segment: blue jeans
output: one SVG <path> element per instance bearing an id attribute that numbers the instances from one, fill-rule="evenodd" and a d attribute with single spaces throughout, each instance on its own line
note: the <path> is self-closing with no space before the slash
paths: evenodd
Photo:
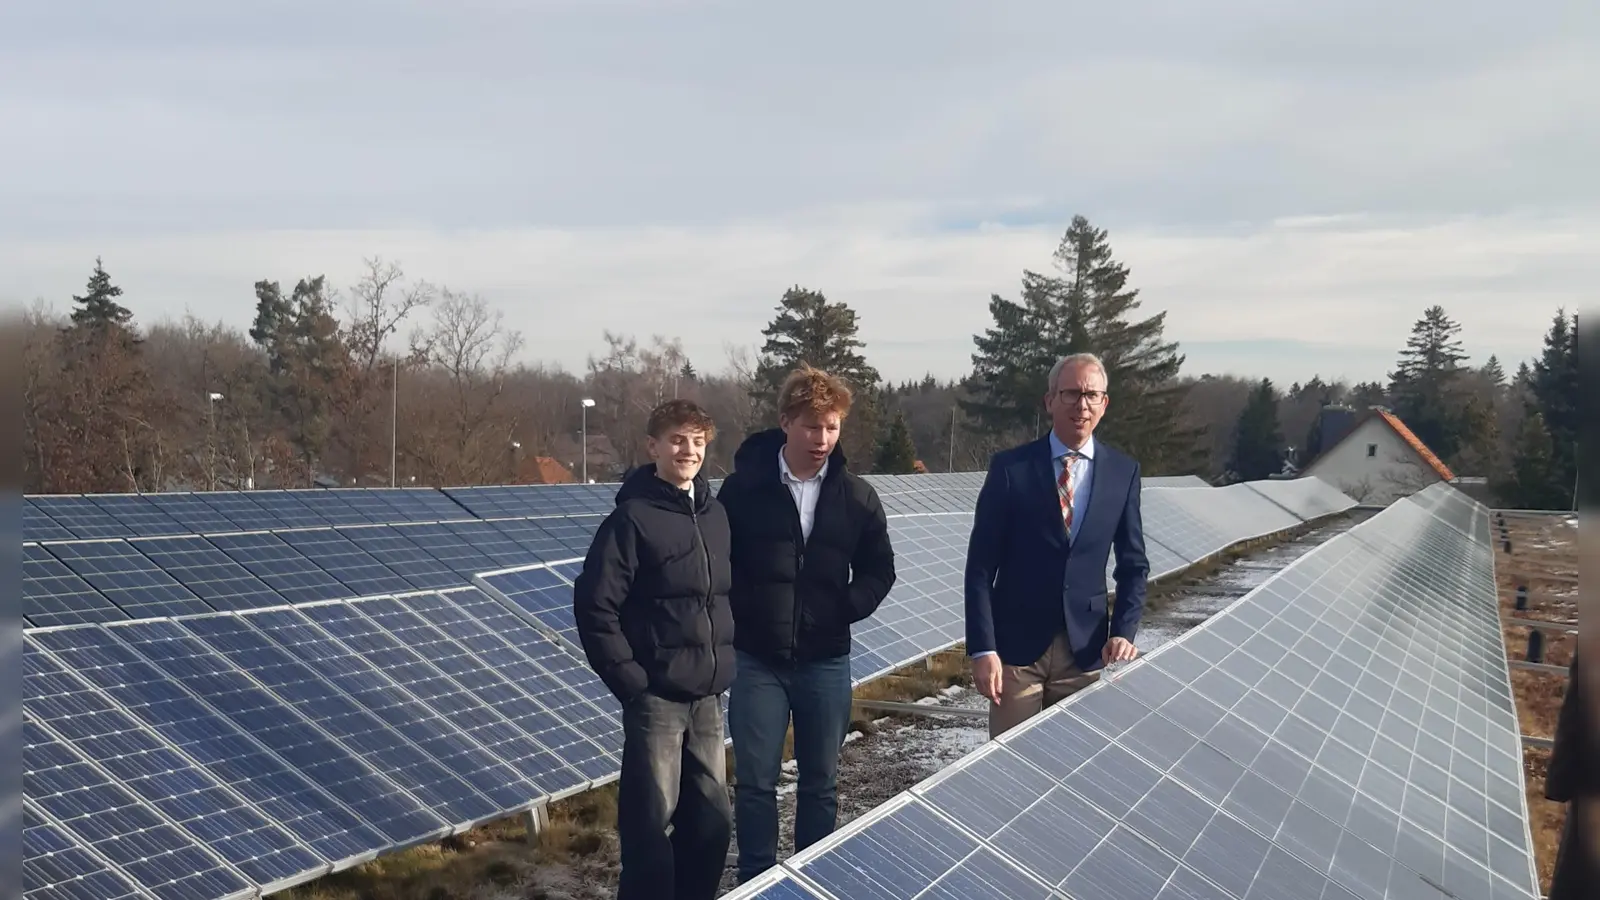
<path id="1" fill-rule="evenodd" d="M 798 781 L 794 836 L 796 853 L 832 833 L 837 819 L 836 778 L 840 751 L 848 728 L 852 703 L 850 656 L 784 666 L 770 666 L 742 651 L 737 654 L 737 673 L 729 694 L 729 725 L 735 759 L 735 814 L 739 881 L 746 881 L 776 864 L 778 833 L 776 790 L 781 768 L 785 739 L 792 712 Z"/>

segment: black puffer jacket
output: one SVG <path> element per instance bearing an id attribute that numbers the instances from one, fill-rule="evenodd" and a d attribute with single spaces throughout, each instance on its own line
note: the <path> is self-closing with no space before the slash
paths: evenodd
<path id="1" fill-rule="evenodd" d="M 780 429 L 750 435 L 735 454 L 735 471 L 725 479 L 718 495 L 733 528 L 733 588 L 731 592 L 739 649 L 770 663 L 822 660 L 849 654 L 851 647 L 850 625 L 873 614 L 895 583 L 895 560 L 882 505 L 872 485 L 847 469 L 844 454 L 836 444 L 824 476 L 809 540 L 804 540 L 796 501 L 780 477 L 778 455 L 787 438 Z"/>
<path id="2" fill-rule="evenodd" d="M 625 703 L 647 690 L 668 699 L 691 700 L 723 693 L 734 678 L 734 623 L 728 597 L 731 584 L 729 523 L 722 505 L 713 496 L 704 476 L 695 478 L 693 496 L 656 476 L 652 463 L 632 472 L 616 494 L 617 507 L 600 525 L 575 584 L 574 607 L 579 636 L 589 662 L 608 688 Z"/>

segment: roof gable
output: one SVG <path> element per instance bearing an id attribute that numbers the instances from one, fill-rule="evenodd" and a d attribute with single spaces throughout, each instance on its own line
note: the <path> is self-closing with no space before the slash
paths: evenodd
<path id="1" fill-rule="evenodd" d="M 1445 481 L 1453 480 L 1455 476 L 1450 468 L 1410 430 L 1408 426 L 1390 411 L 1380 408 L 1374 411 L 1429 467 Z"/>

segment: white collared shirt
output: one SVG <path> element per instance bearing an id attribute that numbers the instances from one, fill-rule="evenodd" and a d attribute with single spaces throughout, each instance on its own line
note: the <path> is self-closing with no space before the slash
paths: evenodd
<path id="1" fill-rule="evenodd" d="M 780 473 L 780 478 L 787 487 L 796 504 L 801 524 L 803 538 L 808 540 L 812 530 L 823 478 L 828 470 L 827 459 L 815 475 L 807 479 L 800 479 L 790 470 L 781 445 L 778 452 Z"/>
<path id="2" fill-rule="evenodd" d="M 1071 532 L 1068 537 L 1069 543 L 1075 541 L 1085 519 L 1090 501 L 1095 444 L 1094 438 L 1091 434 L 1082 447 L 1077 450 L 1078 455 L 1072 462 L 1073 512 Z M 1059 481 L 1065 453 L 1069 450 L 1052 430 L 1049 435 L 1054 474 Z"/>

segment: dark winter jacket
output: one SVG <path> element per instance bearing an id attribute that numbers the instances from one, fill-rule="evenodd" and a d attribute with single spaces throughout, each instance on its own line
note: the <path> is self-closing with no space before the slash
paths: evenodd
<path id="1" fill-rule="evenodd" d="M 874 614 L 896 580 L 894 555 L 881 502 L 870 484 L 847 469 L 844 454 L 836 445 L 824 476 L 809 540 L 803 540 L 800 516 L 793 495 L 781 479 L 778 456 L 786 440 L 783 431 L 775 429 L 749 436 L 735 454 L 735 469 L 724 481 L 718 497 L 726 509 L 733 532 L 733 587 L 730 595 L 737 624 L 736 647 L 764 661 L 777 664 L 834 658 L 851 652 L 850 625 Z"/>
<path id="2" fill-rule="evenodd" d="M 703 475 L 695 478 L 692 502 L 688 493 L 657 477 L 653 463 L 633 471 L 616 494 L 616 506 L 599 527 L 575 584 L 574 609 L 579 637 L 590 664 L 610 690 L 624 703 L 647 691 L 668 699 L 691 700 L 723 693 L 734 678 L 734 623 L 728 598 L 731 583 L 729 523 Z"/>

